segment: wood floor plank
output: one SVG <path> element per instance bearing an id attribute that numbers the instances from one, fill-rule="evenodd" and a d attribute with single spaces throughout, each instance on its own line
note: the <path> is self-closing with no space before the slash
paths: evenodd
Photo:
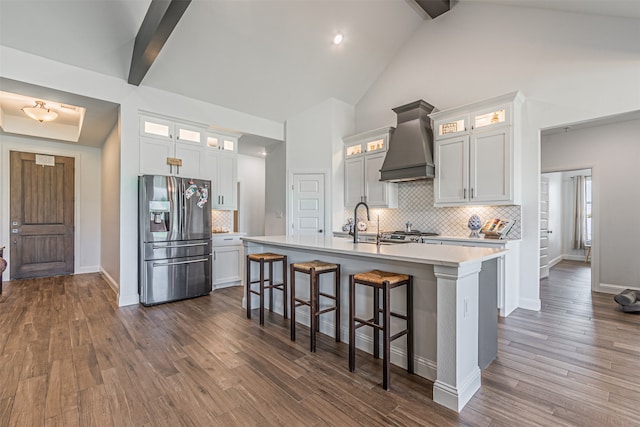
<path id="1" fill-rule="evenodd" d="M 482 387 L 459 415 L 432 402 L 432 383 L 392 365 L 392 391 L 381 389 L 381 363 L 362 351 L 357 351 L 357 371 L 351 374 L 347 367 L 347 346 L 319 333 L 316 353 L 308 352 L 309 329 L 300 325 L 295 343 L 289 340 L 289 321 L 276 313 L 267 313 L 264 327 L 259 326 L 256 316 L 249 320 L 241 306 L 242 288 L 217 289 L 210 296 L 147 308 L 140 306 L 117 308 L 115 294 L 99 274 L 91 274 L 5 282 L 0 302 L 0 425 L 74 426 L 78 425 L 159 426 L 332 426 L 336 425 L 399 426 L 615 426 L 640 425 L 640 317 L 621 312 L 610 295 L 591 293 L 588 263 L 564 261 L 552 268 L 550 277 L 540 282 L 542 308 L 539 312 L 517 309 L 507 318 L 499 319 L 498 357 L 482 374 Z"/>

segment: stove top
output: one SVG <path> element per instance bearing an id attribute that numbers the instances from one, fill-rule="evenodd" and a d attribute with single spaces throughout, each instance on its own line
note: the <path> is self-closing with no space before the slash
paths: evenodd
<path id="1" fill-rule="evenodd" d="M 415 235 L 430 236 L 434 236 L 438 235 L 438 233 L 430 232 L 423 232 L 418 230 L 406 231 L 403 230 L 399 231 L 394 231 L 390 233 L 392 234 L 407 235 Z"/>
<path id="2" fill-rule="evenodd" d="M 383 233 L 382 238 L 384 241 L 407 242 L 422 242 L 421 238 L 428 236 L 436 236 L 440 234 L 432 232 L 424 232 L 417 230 L 413 230 L 409 232 L 405 231 L 396 231 L 387 233 Z"/>

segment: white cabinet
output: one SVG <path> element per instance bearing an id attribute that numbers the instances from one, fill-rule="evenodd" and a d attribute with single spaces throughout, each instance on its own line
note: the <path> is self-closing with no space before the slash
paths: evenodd
<path id="1" fill-rule="evenodd" d="M 520 180 L 516 173 L 516 163 L 520 163 L 519 152 L 520 141 L 519 134 L 519 122 L 514 118 L 519 116 L 523 97 L 517 92 L 475 104 L 430 114 L 434 122 L 435 135 L 434 152 L 436 168 L 436 176 L 434 181 L 435 199 L 435 206 L 488 205 L 505 205 L 518 204 L 520 200 Z"/>
<path id="2" fill-rule="evenodd" d="M 204 138 L 205 128 L 190 124 L 172 121 L 167 119 L 148 115 L 140 115 L 140 173 L 151 175 L 173 175 L 191 178 L 199 178 L 201 174 L 201 156 L 204 145 Z"/>
<path id="3" fill-rule="evenodd" d="M 241 285 L 242 279 L 244 260 L 244 251 L 241 239 L 242 234 L 229 234 L 215 235 L 212 237 L 213 261 L 212 266 L 213 270 L 212 273 L 213 289 L 218 289 L 230 286 Z"/>
<path id="4" fill-rule="evenodd" d="M 229 210 L 233 210 L 237 209 L 237 147 L 238 135 L 234 135 L 217 133 L 208 133 L 205 151 L 202 157 L 202 170 L 204 178 L 212 181 L 212 193 L 211 197 L 212 205 L 212 209 Z"/>
<path id="5" fill-rule="evenodd" d="M 371 207 L 386 208 L 394 208 L 398 206 L 397 183 L 380 182 L 380 172 L 388 147 L 390 136 L 394 128 L 388 127 L 350 136 L 343 139 L 345 146 L 345 177 L 344 198 L 346 207 L 353 207 L 358 203 L 364 201 Z"/>

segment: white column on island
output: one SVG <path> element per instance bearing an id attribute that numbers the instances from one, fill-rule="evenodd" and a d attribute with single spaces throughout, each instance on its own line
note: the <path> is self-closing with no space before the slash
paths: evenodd
<path id="1" fill-rule="evenodd" d="M 457 267 L 434 266 L 434 273 L 437 279 L 437 375 L 433 391 L 433 401 L 458 412 L 459 412 L 481 386 L 481 372 L 478 365 L 478 349 L 479 273 L 481 269 L 481 261 L 465 263 Z"/>

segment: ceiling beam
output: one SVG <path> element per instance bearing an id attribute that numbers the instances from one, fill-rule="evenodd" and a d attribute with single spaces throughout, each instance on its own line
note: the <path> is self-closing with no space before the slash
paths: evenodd
<path id="1" fill-rule="evenodd" d="M 433 19 L 450 10 L 450 0 L 415 0 L 416 3 Z"/>
<path id="2" fill-rule="evenodd" d="M 191 2 L 191 0 L 152 0 L 135 40 L 130 70 L 127 83 L 138 86 L 142 81 L 182 16 Z"/>

